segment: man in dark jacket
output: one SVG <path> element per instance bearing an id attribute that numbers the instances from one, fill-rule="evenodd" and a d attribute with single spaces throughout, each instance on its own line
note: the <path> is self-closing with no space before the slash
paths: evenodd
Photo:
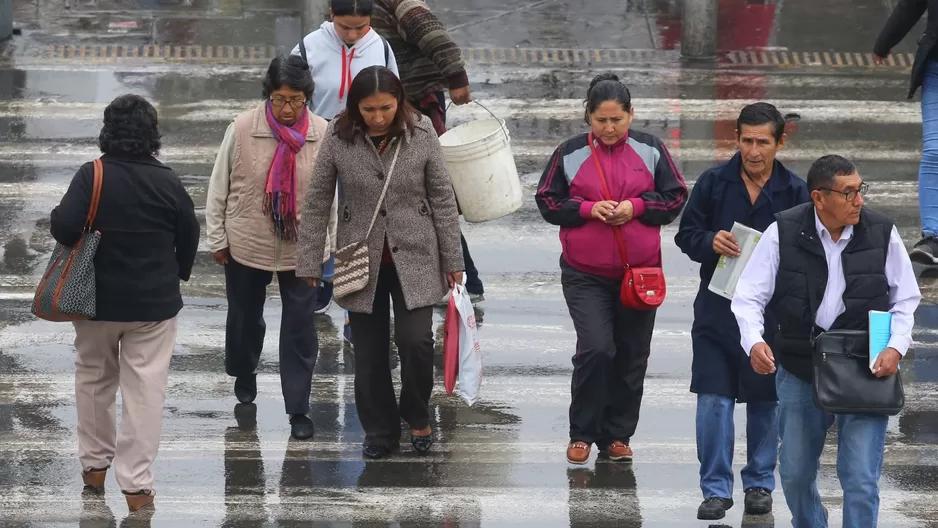
<path id="1" fill-rule="evenodd" d="M 900 0 L 885 24 L 874 46 L 876 61 L 882 64 L 896 45 L 905 37 L 927 10 L 928 19 L 926 32 L 921 36 L 913 64 L 909 99 L 921 85 L 922 90 L 921 105 L 923 125 L 923 150 L 919 172 L 919 194 L 922 237 L 909 254 L 913 260 L 928 265 L 938 265 L 938 59 L 938 0 Z"/>
<path id="2" fill-rule="evenodd" d="M 774 379 L 755 375 L 739 342 L 740 337 L 729 299 L 711 291 L 708 287 L 721 257 L 732 258 L 740 256 L 740 247 L 731 230 L 738 223 L 762 232 L 773 222 L 775 214 L 809 200 L 805 182 L 774 158 L 785 143 L 785 120 L 773 105 L 761 102 L 745 107 L 738 116 L 736 129 L 739 151 L 733 158 L 705 172 L 698 178 L 682 216 L 675 242 L 692 260 L 700 263 L 700 287 L 694 305 L 695 316 L 692 330 L 693 364 L 690 390 L 697 394 L 696 439 L 703 501 L 698 510 L 698 519 L 719 520 L 733 504 L 734 407 L 737 401 L 747 403 L 747 463 L 741 474 L 745 496 L 745 512 L 751 514 L 766 514 L 772 510 L 772 492 L 775 488 L 774 472 L 778 450 L 777 416 L 778 408 Z M 774 327 L 771 318 L 767 327 Z M 766 338 L 771 342 L 771 331 Z"/>
<path id="3" fill-rule="evenodd" d="M 458 105 L 469 103 L 471 99 L 468 78 L 458 45 L 452 40 L 443 24 L 431 11 L 423 0 L 375 0 L 371 27 L 387 40 L 393 50 L 407 98 L 417 109 L 430 118 L 438 135 L 442 135 L 446 130 L 445 122 L 446 118 L 444 89 L 448 89 L 452 102 Z M 461 234 L 461 239 L 466 275 L 466 289 L 474 303 L 483 300 L 484 287 L 470 254 L 465 238 Z"/>
<path id="4" fill-rule="evenodd" d="M 753 371 L 766 376 L 775 373 L 779 407 L 779 473 L 785 498 L 793 517 L 793 528 L 827 528 L 827 511 L 822 505 L 816 482 L 820 459 L 828 429 L 837 421 L 837 472 L 843 491 L 843 527 L 864 528 L 878 525 L 879 492 L 888 416 L 873 414 L 830 414 L 814 404 L 812 337 L 832 329 L 869 330 L 869 310 L 891 312 L 891 335 L 886 348 L 879 352 L 871 371 L 878 378 L 896 374 L 899 361 L 911 345 L 914 314 L 921 297 L 911 262 L 895 226 L 887 216 L 862 207 L 867 186 L 851 162 L 833 154 L 818 159 L 809 170 L 807 182 L 812 201 L 775 215 L 778 220 L 766 229 L 739 281 L 731 307 L 739 326 L 742 348 L 749 354 Z M 765 342 L 763 333 L 768 327 L 763 317 L 767 306 L 772 306 L 778 328 L 774 347 Z"/>

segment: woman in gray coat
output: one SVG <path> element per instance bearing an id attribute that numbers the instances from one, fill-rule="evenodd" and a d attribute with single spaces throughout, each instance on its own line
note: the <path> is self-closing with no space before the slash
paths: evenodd
<path id="1" fill-rule="evenodd" d="M 384 458 L 400 447 L 401 417 L 411 427 L 411 442 L 417 453 L 427 453 L 433 443 L 428 402 L 433 388 L 433 353 L 432 308 L 455 282 L 462 282 L 463 260 L 455 196 L 433 125 L 405 101 L 403 85 L 390 69 L 376 65 L 361 71 L 352 82 L 345 111 L 330 123 L 323 141 L 304 210 L 312 217 L 300 225 L 297 275 L 316 285 L 321 278 L 328 214 L 337 184 L 339 189 L 337 249 L 367 240 L 367 284 L 360 290 L 342 295 L 337 261 L 335 301 L 348 311 L 354 331 L 356 408 L 366 435 L 362 453 L 368 458 Z M 390 368 L 390 300 L 394 301 L 395 341 L 400 357 L 402 386 L 399 407 L 394 392 Z M 387 182 L 384 201 L 378 201 Z M 369 233 L 372 217 L 377 218 Z"/>

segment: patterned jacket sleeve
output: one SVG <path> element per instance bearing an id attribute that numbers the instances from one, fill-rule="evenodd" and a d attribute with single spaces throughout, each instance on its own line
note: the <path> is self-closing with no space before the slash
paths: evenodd
<path id="1" fill-rule="evenodd" d="M 449 35 L 444 25 L 430 10 L 425 1 L 421 0 L 400 0 L 394 3 L 394 15 L 398 22 L 398 30 L 402 37 L 414 46 L 418 47 L 429 60 L 434 63 L 446 79 L 450 89 L 458 89 L 469 85 L 469 81 L 461 55 L 460 49 Z"/>

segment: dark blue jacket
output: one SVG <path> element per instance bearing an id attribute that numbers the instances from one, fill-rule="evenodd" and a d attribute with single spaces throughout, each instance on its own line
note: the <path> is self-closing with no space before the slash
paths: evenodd
<path id="1" fill-rule="evenodd" d="M 746 186 L 741 176 L 741 157 L 738 152 L 733 158 L 704 172 L 697 180 L 683 213 L 675 240 L 678 247 L 694 261 L 700 263 L 700 286 L 694 305 L 695 318 L 692 328 L 693 361 L 691 391 L 700 394 L 717 394 L 735 398 L 741 401 L 773 401 L 777 400 L 774 376 L 760 376 L 753 371 L 748 358 L 741 346 L 738 326 L 730 308 L 730 301 L 709 291 L 708 286 L 719 258 L 712 246 L 716 232 L 723 230 L 730 231 L 735 221 L 762 232 L 775 221 L 774 215 L 809 200 L 806 183 L 776 160 L 772 174 L 755 204 L 751 202 Z M 766 313 L 764 338 L 771 345 L 777 324 L 770 313 Z"/>

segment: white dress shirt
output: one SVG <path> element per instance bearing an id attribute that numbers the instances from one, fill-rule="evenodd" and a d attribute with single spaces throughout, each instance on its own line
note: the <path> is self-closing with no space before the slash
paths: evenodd
<path id="1" fill-rule="evenodd" d="M 762 337 L 764 329 L 764 311 L 774 292 L 779 263 L 779 239 L 777 223 L 773 223 L 764 232 L 738 282 L 731 308 L 739 325 L 742 347 L 748 356 L 753 346 L 764 341 Z M 891 307 L 891 337 L 887 346 L 896 349 L 903 357 L 912 343 L 912 330 L 914 323 L 914 313 L 921 299 L 921 295 L 910 259 L 895 226 L 893 226 L 887 250 L 885 273 L 889 288 L 888 294 Z M 815 213 L 815 223 L 826 257 L 829 274 L 826 287 L 815 317 L 815 325 L 828 331 L 837 317 L 845 311 L 843 296 L 846 286 L 842 263 L 842 253 L 852 237 L 853 225 L 846 226 L 839 241 L 834 241 Z"/>

